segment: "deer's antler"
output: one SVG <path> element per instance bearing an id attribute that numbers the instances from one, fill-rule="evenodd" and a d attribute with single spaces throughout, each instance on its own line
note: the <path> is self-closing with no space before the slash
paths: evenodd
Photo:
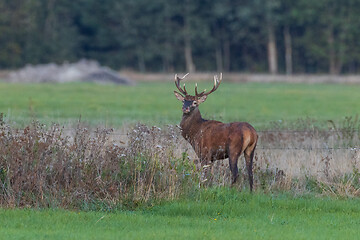
<path id="1" fill-rule="evenodd" d="M 215 91 L 219 86 L 222 80 L 222 73 L 220 73 L 220 77 L 219 79 L 217 75 L 214 75 L 214 85 L 212 89 L 208 92 L 204 92 L 207 90 L 205 90 L 200 93 L 197 92 L 197 85 L 196 83 L 195 90 L 196 97 L 201 97 L 205 95 L 208 95 Z"/>
<path id="2" fill-rule="evenodd" d="M 183 88 L 181 88 L 180 83 L 180 81 L 184 79 L 189 73 L 186 74 L 181 78 L 176 75 L 178 74 L 175 74 L 175 84 L 178 89 L 180 92 L 181 93 L 185 96 L 189 94 L 187 92 L 185 86 L 185 85 L 184 83 Z"/>

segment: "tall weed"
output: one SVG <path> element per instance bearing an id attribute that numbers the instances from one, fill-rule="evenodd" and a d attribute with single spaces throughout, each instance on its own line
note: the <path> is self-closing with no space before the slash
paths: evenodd
<path id="1" fill-rule="evenodd" d="M 174 126 L 152 127 L 140 124 L 128 128 L 124 134 L 115 130 L 103 128 L 91 129 L 80 123 L 70 132 L 62 126 L 56 125 L 46 126 L 36 121 L 24 128 L 15 128 L 9 125 L 0 116 L 0 205 L 8 207 L 54 207 L 92 209 L 133 208 L 165 199 L 173 199 L 192 193 L 200 187 L 219 186 L 230 187 L 231 177 L 227 160 L 214 162 L 210 168 L 211 177 L 206 184 L 202 184 L 202 176 L 203 170 L 196 155 L 189 144 L 183 139 L 178 128 Z M 328 131 L 316 128 L 297 130 L 286 129 L 266 131 L 259 131 L 260 138 L 254 161 L 254 182 L 256 191 L 268 192 L 281 191 L 290 191 L 296 194 L 311 192 L 322 194 L 349 197 L 360 196 L 359 172 L 360 166 L 359 132 L 349 133 L 358 123 L 357 118 L 348 118 L 342 125 L 336 126 Z M 243 157 L 238 162 L 241 177 L 234 189 L 238 190 L 247 189 L 248 181 Z M 299 123 L 302 127 L 306 127 L 307 120 Z"/>

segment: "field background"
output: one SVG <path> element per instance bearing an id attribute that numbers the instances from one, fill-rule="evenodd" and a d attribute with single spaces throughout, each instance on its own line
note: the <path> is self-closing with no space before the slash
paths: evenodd
<path id="1" fill-rule="evenodd" d="M 6 119 L 10 122 L 20 125 L 28 124 L 33 118 L 47 124 L 53 122 L 64 124 L 69 124 L 77 122 L 81 115 L 81 120 L 92 125 L 118 127 L 126 123 L 141 122 L 154 125 L 175 124 L 179 123 L 181 119 L 181 103 L 177 101 L 173 94 L 175 87 L 172 80 L 166 82 L 140 82 L 135 86 L 102 85 L 78 83 L 60 84 L 18 84 L 0 83 L 0 112 L 4 113 Z M 320 122 L 323 127 L 327 126 L 326 120 L 341 121 L 347 116 L 355 116 L 360 113 L 360 85 L 323 84 L 255 83 L 239 83 L 227 82 L 225 78 L 220 88 L 207 99 L 200 107 L 202 114 L 204 118 L 221 120 L 226 122 L 235 121 L 248 121 L 258 129 L 263 129 L 273 127 L 269 124 L 276 121 L 294 122 L 295 120 L 310 118 Z M 199 89 L 211 89 L 212 81 L 199 83 Z M 187 87 L 188 91 L 193 92 L 195 82 L 188 82 Z"/>
<path id="2" fill-rule="evenodd" d="M 239 185 L 229 189 L 230 176 L 226 160 L 216 162 L 212 173 L 214 178 L 207 187 L 199 188 L 201 171 L 197 165 L 197 158 L 188 143 L 184 141 L 175 125 L 181 121 L 181 105 L 172 94 L 175 87 L 172 80 L 155 82 L 141 81 L 135 86 L 101 85 L 86 83 L 46 84 L 13 84 L 0 82 L 0 112 L 5 114 L 0 136 L 3 143 L 0 147 L 2 164 L 0 168 L 1 191 L 0 232 L 6 239 L 26 238 L 31 239 L 113 239 L 121 236 L 132 239 L 177 239 L 186 237 L 196 239 L 217 239 L 221 237 L 228 239 L 307 239 L 356 238 L 358 234 L 360 183 L 360 156 L 359 143 L 360 85 L 338 84 L 274 83 L 237 83 L 225 80 L 220 87 L 200 107 L 204 118 L 226 121 L 248 121 L 259 131 L 260 139 L 255 158 L 255 194 L 249 194 L 243 159 L 238 160 L 242 175 Z M 199 81 L 199 88 L 211 89 L 211 81 Z M 186 86 L 192 92 L 196 78 L 190 80 Z"/>
<path id="3" fill-rule="evenodd" d="M 341 178 L 347 174 L 357 173 L 360 166 L 358 147 L 360 143 L 360 93 L 360 85 L 327 83 L 320 84 L 263 82 L 233 82 L 225 76 L 220 88 L 207 99 L 200 107 L 203 117 L 207 119 L 214 119 L 226 122 L 237 121 L 247 121 L 257 129 L 260 137 L 256 153 L 256 167 L 265 175 L 276 175 L 278 171 L 285 174 L 287 181 L 285 189 L 293 188 L 293 178 L 305 180 L 314 178 L 316 182 L 334 182 L 334 178 Z M 87 141 L 91 139 L 95 129 L 114 128 L 107 136 L 106 144 L 116 144 L 122 147 L 131 148 L 131 138 L 142 139 L 141 148 L 148 149 L 146 145 L 154 147 L 165 145 L 165 149 L 175 149 L 174 158 L 180 158 L 185 152 L 192 161 L 197 161 L 197 157 L 188 143 L 180 136 L 180 132 L 169 129 L 181 122 L 181 104 L 173 95 L 175 87 L 172 79 L 164 80 L 164 75 L 156 75 L 161 81 L 138 78 L 138 83 L 134 86 L 82 83 L 50 84 L 26 84 L 0 83 L 0 112 L 4 112 L 4 119 L 10 126 L 21 128 L 30 124 L 35 120 L 44 125 L 47 130 L 54 122 L 64 128 L 65 135 L 74 138 L 79 131 L 78 126 L 88 126 L 88 135 L 80 136 Z M 213 81 L 205 81 L 202 75 L 197 76 L 186 80 L 186 85 L 189 92 L 193 92 L 195 82 L 199 82 L 199 89 L 210 89 Z M 224 186 L 229 180 L 226 162 L 220 161 L 215 163 L 219 180 L 216 184 Z M 143 132 L 153 135 L 154 141 L 138 134 Z M 154 130 L 153 126 L 162 127 L 161 131 Z M 245 167 L 240 158 L 239 168 Z M 145 128 L 137 125 L 145 124 Z M 257 185 L 263 180 L 259 179 Z"/>

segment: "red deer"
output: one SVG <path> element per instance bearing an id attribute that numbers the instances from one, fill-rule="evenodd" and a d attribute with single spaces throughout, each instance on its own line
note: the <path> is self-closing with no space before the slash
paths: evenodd
<path id="1" fill-rule="evenodd" d="M 245 157 L 250 187 L 251 192 L 253 188 L 253 170 L 252 170 L 254 154 L 258 138 L 256 131 L 248 122 L 240 122 L 224 123 L 213 120 L 206 120 L 202 118 L 198 106 L 207 99 L 208 95 L 214 92 L 219 86 L 222 80 L 222 74 L 220 74 L 220 79 L 214 75 L 214 86 L 209 92 L 205 90 L 198 94 L 197 85 L 195 87 L 195 96 L 189 95 L 186 90 L 185 85 L 181 89 L 180 82 L 189 74 L 186 74 L 182 79 L 175 74 L 175 84 L 179 92 L 174 91 L 176 98 L 183 103 L 182 109 L 183 113 L 182 119 L 180 125 L 182 135 L 192 146 L 200 161 L 202 166 L 204 166 L 217 160 L 221 160 L 229 158 L 229 164 L 232 175 L 232 184 L 236 183 L 238 176 L 238 169 L 237 165 L 238 159 L 243 152 Z"/>

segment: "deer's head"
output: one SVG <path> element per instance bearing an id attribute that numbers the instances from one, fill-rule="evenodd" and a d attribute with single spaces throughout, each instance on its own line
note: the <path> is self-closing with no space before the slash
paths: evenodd
<path id="1" fill-rule="evenodd" d="M 188 114 L 192 112 L 195 109 L 203 102 L 207 99 L 207 96 L 216 90 L 220 84 L 222 80 L 222 72 L 220 75 L 220 80 L 215 74 L 214 79 L 214 85 L 212 89 L 208 92 L 205 90 L 200 93 L 197 92 L 197 83 L 195 86 L 195 95 L 193 96 L 188 94 L 185 87 L 185 83 L 181 89 L 180 82 L 180 81 L 184 79 L 189 73 L 188 73 L 181 78 L 177 76 L 177 73 L 175 76 L 175 84 L 179 92 L 175 91 L 174 92 L 174 93 L 176 97 L 179 101 L 183 102 L 183 106 L 182 109 L 183 113 Z"/>

